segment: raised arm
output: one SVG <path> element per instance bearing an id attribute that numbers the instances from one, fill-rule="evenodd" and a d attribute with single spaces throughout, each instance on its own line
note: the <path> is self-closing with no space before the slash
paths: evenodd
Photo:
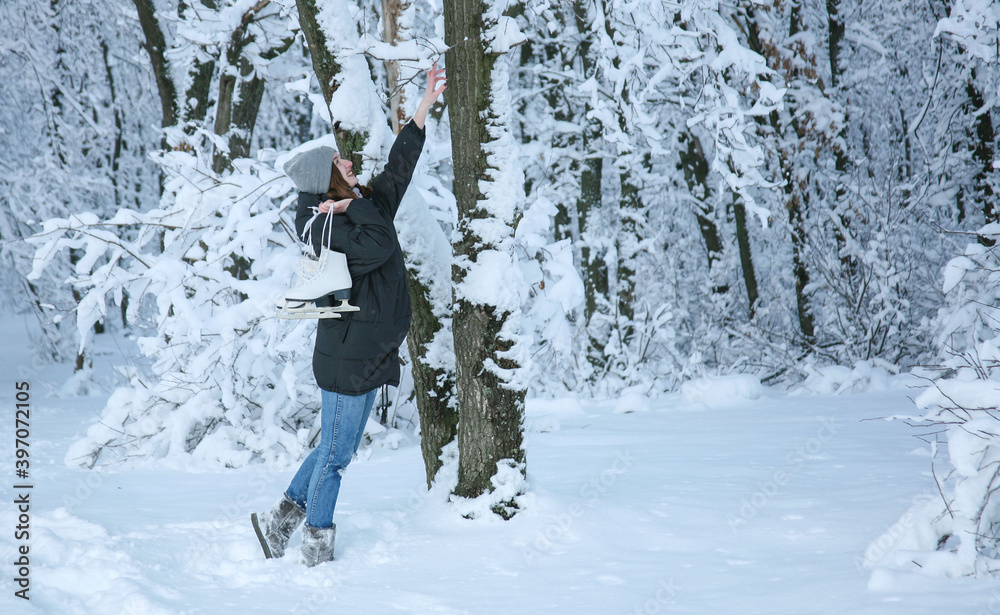
<path id="1" fill-rule="evenodd" d="M 377 207 L 393 220 L 406 191 L 419 158 L 425 137 L 424 125 L 427 113 L 446 88 L 446 81 L 443 69 L 438 69 L 436 62 L 428 72 L 428 84 L 424 95 L 412 120 L 401 129 L 391 149 L 383 172 L 371 183 L 374 190 L 372 199 Z"/>

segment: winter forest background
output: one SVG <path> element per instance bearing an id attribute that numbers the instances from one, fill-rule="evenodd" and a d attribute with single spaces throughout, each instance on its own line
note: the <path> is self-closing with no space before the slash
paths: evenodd
<path id="1" fill-rule="evenodd" d="M 741 374 L 786 387 L 834 367 L 916 373 L 931 385 L 917 401 L 939 444 L 953 443 L 940 475 L 944 514 L 927 518 L 942 546 L 963 530 L 977 537 L 952 549 L 968 574 L 989 573 L 996 567 L 1000 506 L 991 496 L 1000 484 L 998 305 L 1000 214 L 997 180 L 998 8 L 985 0 L 766 2 L 613 0 L 472 2 L 482 37 L 455 39 L 447 15 L 459 2 L 318 0 L 5 0 L 0 6 L 0 277 L 6 309 L 32 312 L 43 325 L 38 345 L 51 360 L 73 360 L 86 387 L 92 340 L 112 328 L 136 337 L 144 358 L 120 367 L 122 383 L 68 461 L 86 467 L 167 459 L 222 467 L 295 462 L 310 447 L 318 403 L 311 371 L 312 325 L 275 320 L 274 306 L 290 282 L 300 252 L 291 221 L 296 192 L 275 162 L 303 142 L 333 133 L 369 179 L 380 169 L 398 126 L 414 111 L 433 60 L 446 66 L 468 48 L 488 61 L 487 80 L 478 91 L 450 88 L 428 122 L 428 140 L 397 225 L 409 268 L 415 313 L 400 390 L 393 392 L 385 422 L 421 422 L 429 484 L 455 431 L 463 388 L 463 360 L 480 366 L 516 419 L 525 395 L 544 396 L 572 390 L 599 398 L 630 392 L 650 397 L 676 390 L 691 378 Z M 501 467 L 494 483 L 508 504 L 518 480 Z M 462 356 L 469 335 L 490 345 L 479 358 Z M 478 182 L 455 181 L 475 159 L 480 163 Z M 503 454 L 513 475 L 525 460 Z M 478 325 L 473 309 L 494 317 Z"/>

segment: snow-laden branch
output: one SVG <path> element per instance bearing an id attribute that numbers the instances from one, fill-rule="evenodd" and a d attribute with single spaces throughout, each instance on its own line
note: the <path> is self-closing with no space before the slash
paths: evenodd
<path id="1" fill-rule="evenodd" d="M 151 360 L 150 375 L 134 369 L 126 372 L 129 384 L 113 394 L 100 419 L 67 455 L 70 462 L 90 465 L 129 458 L 191 460 L 217 465 L 238 466 L 255 459 L 294 462 L 308 442 L 304 440 L 311 423 L 311 411 L 304 412 L 299 399 L 310 388 L 310 328 L 276 320 L 274 307 L 289 284 L 300 252 L 279 218 L 289 198 L 290 182 L 269 165 L 239 160 L 235 171 L 220 180 L 194 155 L 175 152 L 160 159 L 170 176 L 159 208 L 144 213 L 125 209 L 104 220 L 91 213 L 46 221 L 43 230 L 28 240 L 37 247 L 33 276 L 41 273 L 59 251 L 74 249 L 81 253 L 71 282 L 83 295 L 76 313 L 82 348 L 88 344 L 94 323 L 106 317 L 110 303 L 127 308 L 128 319 L 148 332 L 137 340 L 141 351 Z"/>

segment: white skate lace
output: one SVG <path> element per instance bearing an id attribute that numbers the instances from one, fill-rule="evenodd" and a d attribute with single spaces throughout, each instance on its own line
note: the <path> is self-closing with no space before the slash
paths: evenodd
<path id="1" fill-rule="evenodd" d="M 312 245 L 312 236 L 313 224 L 318 217 L 322 214 L 318 206 L 312 206 L 313 215 L 307 222 L 300 237 L 308 248 L 311 255 L 315 256 L 315 251 Z M 322 246 L 327 246 L 327 241 L 332 235 L 332 226 L 333 214 L 328 213 L 323 225 Z"/>
<path id="2" fill-rule="evenodd" d="M 289 290 L 292 291 L 309 283 L 320 275 L 317 257 L 312 242 L 313 223 L 322 213 L 317 206 L 312 206 L 313 215 L 307 222 L 300 237 L 303 242 L 302 251 L 303 258 L 300 262 L 298 277 Z M 328 226 L 332 234 L 332 215 L 328 216 L 324 222 L 323 237 L 323 245 L 321 249 L 326 246 Z M 304 265 L 305 258 L 311 262 L 308 270 Z"/>
<path id="3" fill-rule="evenodd" d="M 308 257 L 310 264 L 308 269 L 300 263 L 300 267 L 298 280 L 296 281 L 291 290 L 301 287 L 315 279 L 321 274 L 318 267 L 318 260 L 311 256 Z"/>

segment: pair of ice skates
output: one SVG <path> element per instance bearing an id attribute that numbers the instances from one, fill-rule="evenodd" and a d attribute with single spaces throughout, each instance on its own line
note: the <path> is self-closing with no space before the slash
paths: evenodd
<path id="1" fill-rule="evenodd" d="M 277 307 L 277 317 L 285 319 L 318 319 L 341 318 L 341 313 L 359 311 L 359 307 L 349 304 L 352 282 L 345 254 L 323 247 L 318 259 L 307 256 L 300 257 L 298 277 L 296 281 L 286 293 L 283 304 Z M 316 301 L 331 294 L 337 305 L 327 307 L 317 306 Z"/>

